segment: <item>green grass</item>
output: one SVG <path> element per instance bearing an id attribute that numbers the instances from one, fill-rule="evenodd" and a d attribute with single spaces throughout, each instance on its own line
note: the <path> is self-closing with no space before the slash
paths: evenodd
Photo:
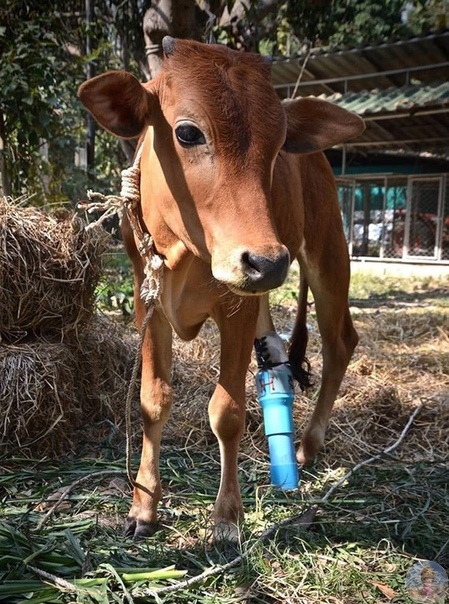
<path id="1" fill-rule="evenodd" d="M 449 286 L 449 277 L 415 276 L 404 277 L 389 275 L 374 275 L 369 273 L 355 272 L 351 277 L 349 292 L 350 303 L 367 300 L 378 301 L 378 302 L 399 300 L 397 301 L 425 300 L 431 298 L 438 298 L 440 304 L 446 308 L 449 308 L 449 297 L 447 293 Z M 271 301 L 275 304 L 285 304 L 290 305 L 298 299 L 299 274 L 298 265 L 294 262 L 284 285 L 271 293 Z"/>
<path id="2" fill-rule="evenodd" d="M 443 295 L 445 290 L 449 289 L 449 277 L 417 277 L 412 276 L 408 277 L 401 277 L 385 275 L 383 276 L 375 276 L 359 272 L 352 275 L 349 294 L 350 300 L 364 300 L 368 299 L 391 300 L 399 300 L 403 301 L 414 300 L 423 300 L 435 297 L 439 298 L 441 304 L 445 306 L 448 302 L 447 298 Z"/>
<path id="3" fill-rule="evenodd" d="M 133 303 L 134 281 L 131 263 L 122 247 L 121 246 L 116 249 L 111 248 L 104 256 L 103 265 L 103 275 L 97 288 L 96 293 L 97 306 L 100 310 L 117 312 L 126 321 L 133 311 Z"/>
<path id="4" fill-rule="evenodd" d="M 257 542 L 257 535 L 271 525 L 305 512 L 342 474 L 318 464 L 312 471 L 303 471 L 303 492 L 289 496 L 266 486 L 266 461 L 242 460 L 242 490 L 247 514 L 242 551 L 252 548 L 249 555 L 236 568 L 189 589 L 165 597 L 164 602 L 238 602 L 239 594 L 248 593 L 250 602 L 331 602 L 354 603 L 383 601 L 377 583 L 397 592 L 397 602 L 407 602 L 404 590 L 406 573 L 416 558 L 432 559 L 447 566 L 449 558 L 446 524 L 449 510 L 447 464 L 407 463 L 393 458 L 367 466 L 350 478 L 319 511 L 309 531 L 295 522 L 282 527 L 269 541 Z M 208 545 L 205 527 L 218 485 L 219 469 L 215 447 L 203 452 L 176 450 L 165 452 L 162 457 L 163 500 L 161 506 L 161 530 L 149 541 L 137 544 L 120 537 L 120 525 L 129 505 L 129 494 L 111 490 L 110 481 L 94 475 L 104 468 L 122 470 L 124 459 L 104 465 L 94 460 L 76 460 L 62 468 L 46 462 L 18 463 L 15 471 L 3 476 L 2 488 L 15 494 L 11 499 L 3 499 L 1 506 L 0 543 L 0 600 L 12 604 L 19 602 L 121 602 L 126 589 L 132 602 L 148 601 L 149 590 L 172 584 L 186 574 L 193 576 L 213 564 L 225 564 L 231 554 Z M 59 485 L 70 483 L 82 475 L 91 475 L 91 481 L 70 495 L 68 506 L 54 515 L 40 531 L 35 530 L 43 511 L 38 507 Z M 52 586 L 39 580 L 31 566 L 73 583 L 78 592 L 68 593 L 65 586 Z M 143 574 L 162 570 L 161 576 Z"/>
<path id="5" fill-rule="evenodd" d="M 417 559 L 429 559 L 449 567 L 449 540 L 446 521 L 449 517 L 449 459 L 442 441 L 419 440 L 419 428 L 411 427 L 419 451 L 400 446 L 394 453 L 361 468 L 333 493 L 327 502 L 320 506 L 311 527 L 304 526 L 297 520 L 335 484 L 354 465 L 340 458 L 329 459 L 324 451 L 313 467 L 303 470 L 301 490 L 289 495 L 268 486 L 268 465 L 265 453 L 243 450 L 240 460 L 240 480 L 246 515 L 240 550 L 216 546 L 209 542 L 208 522 L 219 481 L 218 447 L 191 442 L 187 449 L 166 441 L 162 454 L 161 469 L 164 493 L 160 508 L 161 529 L 153 538 L 138 544 L 122 537 L 121 528 L 130 505 L 131 493 L 126 483 L 122 448 L 104 453 L 93 443 L 90 457 L 54 460 L 0 459 L 0 602 L 15 604 L 150 602 L 205 604 L 247 602 L 257 604 L 379 604 L 386 601 L 411 604 L 405 589 L 405 575 Z M 374 313 L 380 305 L 420 304 L 432 322 L 432 313 L 447 314 L 447 280 L 375 278 L 355 274 L 351 288 L 352 305 L 367 302 Z M 39 523 L 62 488 L 82 477 L 91 477 L 74 489 L 58 511 L 39 529 Z M 107 276 L 113 290 L 130 292 L 129 270 L 120 259 Z M 290 307 L 295 304 L 297 276 L 293 274 L 283 289 L 274 294 L 277 306 Z M 213 567 L 218 572 L 193 586 L 165 594 L 159 591 Z M 401 342 L 393 332 L 391 341 L 410 350 L 413 338 L 400 329 Z M 258 539 L 269 527 L 286 522 L 267 539 Z M 366 444 L 364 459 L 379 449 L 374 441 Z M 221 572 L 219 567 L 241 554 L 239 563 Z M 100 474 L 106 470 L 117 471 L 117 477 Z M 391 445 L 398 436 L 399 432 L 391 434 Z M 361 315 L 359 330 L 364 328 Z"/>
<path id="6" fill-rule="evenodd" d="M 385 275 L 377 276 L 361 272 L 352 274 L 350 286 L 349 297 L 351 302 L 362 300 L 425 300 L 431 298 L 438 298 L 439 304 L 445 307 L 449 307 L 449 296 L 443 294 L 449 287 L 449 277 L 401 277 Z M 105 254 L 104 265 L 104 273 L 97 290 L 97 303 L 100 308 L 106 310 L 122 310 L 125 316 L 132 312 L 133 304 L 133 277 L 131 264 L 125 252 L 120 246 Z M 271 303 L 291 305 L 296 303 L 298 296 L 299 276 L 296 262 L 292 267 L 286 282 L 283 286 L 271 294 Z"/>

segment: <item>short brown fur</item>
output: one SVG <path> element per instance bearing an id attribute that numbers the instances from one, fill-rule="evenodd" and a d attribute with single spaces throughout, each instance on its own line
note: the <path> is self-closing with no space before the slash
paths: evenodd
<path id="1" fill-rule="evenodd" d="M 162 428 L 170 413 L 172 395 L 170 383 L 172 329 L 185 340 L 195 337 L 205 320 L 211 316 L 219 327 L 221 338 L 220 378 L 209 405 L 210 424 L 218 440 L 221 458 L 221 482 L 213 513 L 215 525 L 232 533 L 244 514 L 237 476 L 239 443 L 245 427 L 245 379 L 254 339 L 274 329 L 269 310 L 267 291 L 282 284 L 290 261 L 297 258 L 301 267 L 302 292 L 290 353 L 297 374 L 304 376 L 307 286 L 312 290 L 323 344 L 323 375 L 320 393 L 313 416 L 303 432 L 298 457 L 300 463 L 310 461 L 321 447 L 334 400 L 357 340 L 348 309 L 349 262 L 333 175 L 322 149 L 360 134 L 364 124 L 359 118 L 335 106 L 313 99 L 299 99 L 282 105 L 269 82 L 267 65 L 257 56 L 240 54 L 226 48 L 179 40 L 171 42 L 164 72 L 153 82 L 140 86 L 130 74 L 119 74 L 123 106 L 114 74 L 107 74 L 83 84 L 79 96 L 103 126 L 120 136 L 147 123 L 152 127 L 142 133 L 141 182 L 141 218 L 145 229 L 153 235 L 157 251 L 165 260 L 163 292 L 149 326 L 143 347 L 141 399 L 144 424 L 143 452 L 137 480 L 147 491 L 136 488 L 126 531 L 137 537 L 151 535 L 157 525 L 157 506 L 161 496 L 159 461 Z M 123 223 L 124 242 L 134 266 L 136 316 L 140 326 L 146 311 L 138 293 L 144 276 L 143 262 L 126 218 Z M 204 135 L 201 144 L 186 145 L 178 137 L 179 124 L 187 124 Z M 113 101 L 108 97 L 108 88 L 116 95 Z"/>

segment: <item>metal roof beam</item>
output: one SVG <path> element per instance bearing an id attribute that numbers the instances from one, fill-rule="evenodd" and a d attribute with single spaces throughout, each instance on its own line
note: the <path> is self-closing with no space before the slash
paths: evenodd
<path id="1" fill-rule="evenodd" d="M 382 146 L 401 145 L 415 144 L 418 143 L 422 145 L 423 140 L 419 138 L 415 139 L 404 139 L 400 140 L 396 139 L 392 140 L 362 141 L 358 142 L 348 142 L 344 144 L 348 147 L 346 148 L 359 147 Z M 426 138 L 426 143 L 430 143 L 443 142 L 448 143 L 448 137 L 435 137 L 433 138 Z"/>
<path id="2" fill-rule="evenodd" d="M 299 82 L 298 88 L 314 85 L 321 85 L 333 83 L 337 83 L 372 78 L 378 78 L 386 76 L 402 74 L 407 77 L 408 73 L 414 73 L 427 70 L 449 68 L 449 61 L 412 67 L 410 67 L 403 69 L 387 70 L 379 72 L 374 72 L 345 76 L 344 76 Z M 289 87 L 296 85 L 296 81 L 295 83 L 276 84 L 273 88 L 280 89 Z M 313 75 L 309 68 L 308 72 Z"/>
<path id="3" fill-rule="evenodd" d="M 449 106 L 445 107 L 432 109 L 415 110 L 411 109 L 409 112 L 393 113 L 381 113 L 377 114 L 373 113 L 369 115 L 365 116 L 363 114 L 359 114 L 366 122 L 371 121 L 377 121 L 395 119 L 401 119 L 413 117 L 418 117 L 430 115 L 438 115 L 442 114 L 449 113 Z"/>
<path id="4" fill-rule="evenodd" d="M 323 52 L 321 47 L 312 48 L 312 52 L 319 52 L 321 57 L 322 56 L 328 57 L 334 55 L 356 54 L 362 49 L 366 51 L 384 49 L 388 50 L 395 47 L 406 46 L 413 44 L 420 44 L 430 41 L 433 43 L 442 39 L 449 37 L 449 32 L 445 32 L 441 33 L 434 33 L 396 41 L 392 42 L 390 41 L 378 44 L 372 44 L 364 46 L 357 46 L 351 49 L 333 50 L 328 50 L 327 52 Z"/>

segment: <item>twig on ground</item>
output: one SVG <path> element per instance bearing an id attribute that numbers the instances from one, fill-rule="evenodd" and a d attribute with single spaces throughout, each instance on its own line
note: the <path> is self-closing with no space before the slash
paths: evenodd
<path id="1" fill-rule="evenodd" d="M 104 470 L 83 476 L 82 476 L 66 487 L 64 487 L 64 491 L 51 507 L 45 514 L 41 519 L 37 525 L 37 530 L 40 530 L 56 510 L 61 503 L 63 501 L 67 498 L 74 488 L 80 484 L 89 480 L 99 477 L 125 474 L 125 470 Z"/>
<path id="2" fill-rule="evenodd" d="M 30 565 L 26 566 L 41 578 L 51 582 L 58 586 L 71 592 L 76 592 L 77 588 L 74 584 L 69 582 L 46 571 L 40 569 Z"/>
<path id="3" fill-rule="evenodd" d="M 379 453 L 359 463 L 355 466 L 329 489 L 323 497 L 319 501 L 317 505 L 320 505 L 326 502 L 334 492 L 337 489 L 357 471 L 366 465 L 370 464 L 395 450 L 400 445 L 414 420 L 423 407 L 421 403 L 413 412 L 396 442 Z"/>

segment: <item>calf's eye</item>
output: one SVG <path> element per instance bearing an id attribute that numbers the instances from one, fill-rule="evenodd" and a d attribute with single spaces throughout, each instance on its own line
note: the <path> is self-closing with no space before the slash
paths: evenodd
<path id="1" fill-rule="evenodd" d="M 195 126 L 191 124 L 180 124 L 175 129 L 175 134 L 178 141 L 181 146 L 186 147 L 190 147 L 198 145 L 205 144 L 205 138 L 202 132 Z"/>

